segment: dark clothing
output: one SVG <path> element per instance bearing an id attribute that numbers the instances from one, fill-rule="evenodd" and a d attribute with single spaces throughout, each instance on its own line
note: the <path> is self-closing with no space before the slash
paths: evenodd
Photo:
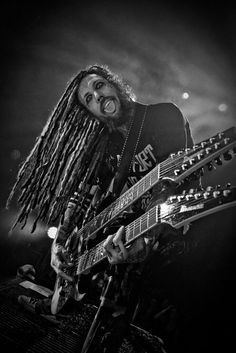
<path id="1" fill-rule="evenodd" d="M 144 176 L 159 163 L 166 159 L 169 155 L 182 149 L 193 145 L 193 139 L 189 128 L 189 124 L 180 111 L 177 106 L 171 103 L 159 103 L 147 106 L 145 121 L 137 147 L 135 155 L 127 182 L 128 187 L 134 184 Z M 115 163 L 117 164 L 121 151 L 124 142 L 122 137 L 118 133 L 113 133 L 111 137 L 109 147 L 110 151 L 110 155 L 113 161 L 113 165 L 115 168 Z M 143 105 L 137 103 L 135 105 L 137 112 Z M 134 118 L 134 125 L 135 123 L 135 116 Z"/>
<path id="2" fill-rule="evenodd" d="M 173 103 L 162 103 L 149 105 L 145 106 L 139 103 L 135 103 L 134 130 L 136 127 L 135 115 L 141 112 L 138 110 L 144 110 L 145 114 L 143 118 L 140 131 L 140 135 L 134 143 L 136 144 L 135 156 L 131 166 L 127 181 L 125 186 L 128 188 L 142 178 L 159 163 L 165 160 L 170 154 L 191 146 L 193 145 L 193 140 L 190 131 L 188 122 L 182 115 L 179 109 Z M 112 321 L 120 327 L 127 322 L 132 322 L 135 308 L 139 299 L 140 289 L 140 281 L 142 277 L 142 273 L 145 263 L 144 258 L 140 254 L 143 250 L 142 248 L 137 257 L 133 259 L 134 263 L 128 264 L 122 264 L 108 267 L 108 271 L 113 274 L 112 301 L 114 305 L 111 314 Z M 99 185 L 104 194 L 107 192 L 107 188 L 118 167 L 120 157 L 125 142 L 123 137 L 119 132 L 114 132 L 110 136 L 108 149 L 106 153 L 106 162 L 100 167 L 101 173 L 99 177 Z M 119 217 L 120 223 L 116 221 L 116 226 L 112 225 L 113 231 L 123 223 L 130 223 L 132 220 L 145 211 L 149 198 L 147 198 L 147 202 L 141 203 L 135 203 L 126 217 Z M 117 333 L 118 328 L 114 327 L 111 334 L 107 342 L 118 342 Z M 91 242 L 96 243 L 101 242 L 101 236 L 106 237 L 107 235 L 100 235 Z M 155 234 L 153 244 L 155 246 Z M 116 352 L 114 346 L 112 351 Z M 66 225 L 66 216 L 64 222 Z M 145 256 L 147 254 L 144 248 Z"/>
<path id="3" fill-rule="evenodd" d="M 180 111 L 174 104 L 168 103 L 160 103 L 147 106 L 145 119 L 144 123 L 137 146 L 135 157 L 132 164 L 126 185 L 128 188 L 142 178 L 159 163 L 165 160 L 170 154 L 194 145 L 189 126 L 188 121 L 183 117 Z M 148 261 L 147 253 L 146 249 L 140 249 L 129 264 L 121 264 L 113 266 L 113 275 L 114 281 L 113 285 L 114 305 L 114 315 L 118 315 L 121 311 L 124 316 L 125 320 L 131 322 L 141 293 L 142 281 L 142 273 Z M 151 196 L 145 202 L 139 201 L 132 205 L 131 210 L 126 211 L 124 216 L 119 217 L 119 221 L 114 222 L 110 234 L 114 233 L 116 229 L 114 223 L 116 223 L 117 228 L 122 224 L 128 224 L 139 215 L 145 212 L 147 206 Z M 109 157 L 115 172 L 124 141 L 120 135 L 116 133 L 112 137 L 110 145 L 110 153 Z M 160 235 L 152 233 L 153 240 L 152 245 L 154 246 Z M 136 112 L 143 105 L 136 103 Z M 169 228 L 166 233 L 171 233 Z M 173 231 L 173 237 L 177 236 Z M 142 200 L 146 197 L 145 195 Z"/>

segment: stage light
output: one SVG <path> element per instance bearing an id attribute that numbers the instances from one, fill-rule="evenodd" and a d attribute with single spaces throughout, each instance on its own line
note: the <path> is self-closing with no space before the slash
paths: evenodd
<path id="1" fill-rule="evenodd" d="M 227 111 L 228 107 L 227 104 L 223 103 L 219 105 L 218 108 L 219 111 L 223 112 Z"/>
<path id="2" fill-rule="evenodd" d="M 183 100 L 184 99 L 188 99 L 189 97 L 189 96 L 188 92 L 184 92 L 182 95 Z"/>
<path id="3" fill-rule="evenodd" d="M 56 235 L 57 231 L 57 227 L 50 227 L 47 232 L 47 233 L 49 237 L 49 238 L 54 239 Z"/>

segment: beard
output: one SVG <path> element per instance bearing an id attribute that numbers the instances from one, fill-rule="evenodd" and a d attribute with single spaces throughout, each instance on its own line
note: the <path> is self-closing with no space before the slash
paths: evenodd
<path id="1" fill-rule="evenodd" d="M 129 122 L 133 114 L 134 110 L 134 101 L 124 93 L 120 92 L 119 92 L 118 96 L 120 103 L 120 110 L 119 114 L 116 118 L 107 116 L 104 120 L 105 125 L 107 126 L 110 132 L 115 131 L 120 127 L 124 125 Z"/>

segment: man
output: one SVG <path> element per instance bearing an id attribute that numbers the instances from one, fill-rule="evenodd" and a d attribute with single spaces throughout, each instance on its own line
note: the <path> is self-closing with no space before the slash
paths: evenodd
<path id="1" fill-rule="evenodd" d="M 142 104 L 137 102 L 131 88 L 104 66 L 93 65 L 81 72 L 72 80 L 46 125 L 29 156 L 19 172 L 18 179 L 10 197 L 11 198 L 21 184 L 21 193 L 19 200 L 21 211 L 16 223 L 27 222 L 27 217 L 33 211 L 37 213 L 33 231 L 37 225 L 38 220 L 50 222 L 60 218 L 60 226 L 52 247 L 51 265 L 59 276 L 72 282 L 73 278 L 65 270 L 71 266 L 70 260 L 66 255 L 65 243 L 71 233 L 78 230 L 86 221 L 99 212 L 112 200 L 119 196 L 121 192 L 139 180 L 155 166 L 167 158 L 170 154 L 193 144 L 188 122 L 182 115 L 179 109 L 173 103 Z M 116 234 L 108 237 L 104 246 L 111 264 L 126 263 L 117 266 L 114 284 L 117 300 L 112 317 L 125 317 L 130 322 L 135 305 L 130 305 L 130 299 L 136 285 L 130 285 L 129 277 L 139 273 L 139 263 L 143 263 L 151 247 L 155 247 L 156 239 L 146 242 L 142 240 L 136 242 L 126 250 L 123 244 L 122 239 L 123 227 L 119 228 L 122 223 L 129 222 L 146 209 L 148 202 L 144 197 L 141 203 L 137 202 L 132 209 L 123 216 L 123 220 L 111 229 L 119 229 Z M 28 306 L 36 307 L 35 301 L 22 296 L 19 301 Z M 76 205 L 76 217 L 71 217 L 69 200 Z M 108 344 L 114 350 L 119 348 L 112 345 L 116 338 L 112 338 Z M 122 335 L 116 340 L 122 342 Z M 110 235 L 110 229 L 104 236 Z M 39 304 L 36 312 L 40 312 Z M 74 201 L 72 195 L 77 195 Z"/>

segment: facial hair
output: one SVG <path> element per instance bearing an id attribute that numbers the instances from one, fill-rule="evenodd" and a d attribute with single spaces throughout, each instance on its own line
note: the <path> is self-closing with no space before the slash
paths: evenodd
<path id="1" fill-rule="evenodd" d="M 112 117 L 106 117 L 106 119 L 104 119 L 104 122 L 107 126 L 110 132 L 115 131 L 121 127 L 121 126 L 125 126 L 130 120 L 133 115 L 134 111 L 134 101 L 126 95 L 120 92 L 119 91 L 118 96 L 120 103 L 120 109 L 119 116 L 115 119 Z"/>

